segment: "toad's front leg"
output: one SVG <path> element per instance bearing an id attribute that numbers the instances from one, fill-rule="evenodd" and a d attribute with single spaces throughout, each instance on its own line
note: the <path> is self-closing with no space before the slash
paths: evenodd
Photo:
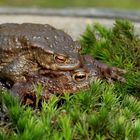
<path id="1" fill-rule="evenodd" d="M 36 71 L 37 67 L 35 63 L 33 61 L 29 59 L 25 56 L 19 56 L 17 57 L 12 61 L 8 63 L 8 64 L 1 69 L 0 74 L 0 78 L 5 80 L 10 81 L 14 84 L 15 83 L 23 82 L 26 81 L 25 75 L 31 71 Z"/>
<path id="2" fill-rule="evenodd" d="M 114 81 L 112 80 L 117 80 L 123 83 L 125 82 L 125 77 L 124 79 L 121 75 L 126 73 L 127 71 L 126 70 L 115 67 L 108 66 L 108 65 L 99 61 L 95 60 L 94 63 L 94 64 L 96 67 L 98 72 L 98 76 L 102 79 L 107 79 L 108 82 L 111 83 Z"/>

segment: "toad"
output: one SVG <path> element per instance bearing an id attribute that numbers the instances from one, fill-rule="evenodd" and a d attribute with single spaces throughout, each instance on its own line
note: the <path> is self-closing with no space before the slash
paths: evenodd
<path id="1" fill-rule="evenodd" d="M 84 55 L 81 60 L 83 65 L 79 68 L 75 70 L 71 71 L 53 71 L 45 70 L 47 71 L 42 70 L 37 73 L 32 74 L 27 76 L 28 81 L 26 82 L 18 83 L 16 84 L 10 89 L 12 94 L 13 95 L 20 98 L 19 99 L 23 102 L 21 103 L 27 104 L 34 103 L 36 98 L 36 87 L 40 84 L 42 88 L 41 97 L 46 101 L 49 99 L 52 94 L 61 95 L 65 93 L 71 93 L 73 94 L 81 90 L 86 90 L 90 88 L 91 83 L 97 79 L 105 79 L 110 82 L 110 81 L 117 80 L 124 82 L 125 80 L 124 78 L 117 74 L 123 73 L 121 74 L 125 73 L 125 71 L 121 69 L 114 67 L 109 67 L 109 66 L 94 59 L 90 56 L 88 55 Z"/>
<path id="2" fill-rule="evenodd" d="M 79 57 L 79 52 L 80 46 L 77 42 L 72 40 L 72 39 L 68 34 L 61 30 L 56 29 L 53 27 L 47 24 L 43 25 L 41 24 L 25 23 L 21 24 L 11 23 L 0 24 L 0 78 L 2 79 L 6 79 L 13 82 L 14 83 L 22 81 L 26 81 L 26 79 L 24 75 L 29 73 L 32 72 L 38 71 L 39 69 L 44 68 L 54 70 L 63 70 L 61 71 L 69 70 L 73 70 L 78 68 L 80 64 Z"/>

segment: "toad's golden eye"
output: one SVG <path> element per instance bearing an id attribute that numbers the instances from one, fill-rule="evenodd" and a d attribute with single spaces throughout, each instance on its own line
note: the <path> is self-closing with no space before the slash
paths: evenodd
<path id="1" fill-rule="evenodd" d="M 87 79 L 87 74 L 84 72 L 78 72 L 74 74 L 73 77 L 74 81 L 78 82 L 82 82 Z"/>
<path id="2" fill-rule="evenodd" d="M 66 57 L 61 55 L 57 55 L 54 57 L 56 62 L 59 63 L 64 63 L 66 61 Z"/>

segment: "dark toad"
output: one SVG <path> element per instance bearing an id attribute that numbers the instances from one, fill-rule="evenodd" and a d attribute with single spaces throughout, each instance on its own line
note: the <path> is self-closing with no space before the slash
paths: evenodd
<path id="1" fill-rule="evenodd" d="M 117 74 L 118 73 L 125 73 L 125 71 L 124 70 L 113 67 L 109 67 L 109 66 L 105 64 L 95 60 L 90 56 L 88 55 L 84 55 L 81 60 L 83 65 L 79 68 L 75 70 L 71 71 L 45 71 L 44 73 L 44 70 L 32 75 L 28 75 L 28 81 L 26 82 L 18 83 L 14 85 L 11 89 L 11 91 L 12 95 L 17 96 L 21 99 L 24 104 L 28 104 L 34 102 L 36 98 L 36 91 L 35 89 L 39 83 L 42 87 L 42 94 L 41 92 L 42 97 L 46 102 L 52 94 L 62 95 L 65 93 L 71 93 L 73 94 L 81 90 L 85 90 L 89 88 L 91 83 L 97 79 L 105 79 L 109 81 L 114 80 L 114 79 L 123 82 L 126 80 Z"/>
<path id="2" fill-rule="evenodd" d="M 54 70 L 73 70 L 79 67 L 80 63 L 78 50 L 80 49 L 80 45 L 77 42 L 73 41 L 71 37 L 63 31 L 61 30 L 56 29 L 53 27 L 47 24 L 44 25 L 40 24 L 25 23 L 21 24 L 8 23 L 6 24 L 1 24 L 0 27 L 0 78 L 10 80 L 14 82 L 17 82 L 26 80 L 24 74 L 39 70 L 40 68 L 44 68 Z"/>

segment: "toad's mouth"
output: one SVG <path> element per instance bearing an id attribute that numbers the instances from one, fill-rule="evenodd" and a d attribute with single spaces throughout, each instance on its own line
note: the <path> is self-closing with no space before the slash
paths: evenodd
<path id="1" fill-rule="evenodd" d="M 68 70 L 72 70 L 76 69 L 80 67 L 80 61 L 75 62 L 77 63 L 69 64 L 57 64 L 59 63 L 55 64 L 56 68 L 56 69 L 61 70 L 65 70 L 63 71 Z"/>

